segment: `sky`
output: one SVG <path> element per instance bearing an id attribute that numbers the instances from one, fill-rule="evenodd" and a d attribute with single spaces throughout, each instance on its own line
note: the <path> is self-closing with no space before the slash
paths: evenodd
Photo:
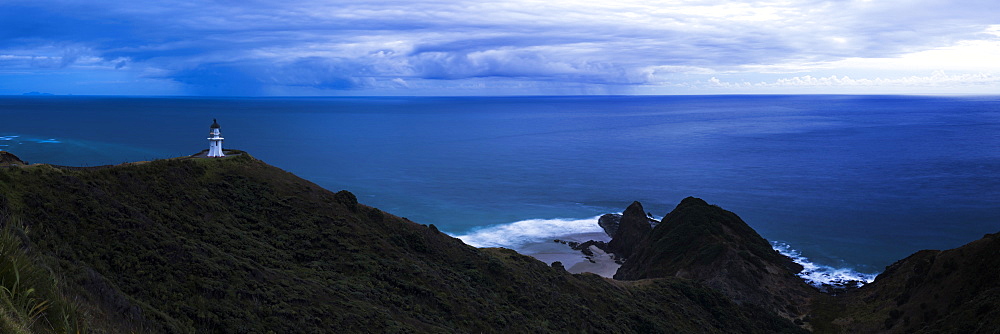
<path id="1" fill-rule="evenodd" d="M 279 0 L 157 1 L 0 0 L 0 95 L 18 95 L 30 92 L 83 95 L 281 96 L 405 96 L 719 94 L 1000 94 L 1000 0 L 918 0 L 632 1 L 521 0 L 499 1 L 458 0 L 350 1 Z"/>

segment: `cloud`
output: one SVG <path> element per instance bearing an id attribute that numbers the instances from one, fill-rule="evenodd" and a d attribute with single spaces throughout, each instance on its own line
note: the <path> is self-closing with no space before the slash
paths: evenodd
<path id="1" fill-rule="evenodd" d="M 859 78 L 833 75 L 826 77 L 814 77 L 809 75 L 781 78 L 771 81 L 763 82 L 749 82 L 745 81 L 737 82 L 722 81 L 714 76 L 707 80 L 702 84 L 711 87 L 752 91 L 756 89 L 787 88 L 860 88 L 864 89 L 875 88 L 929 88 L 975 86 L 982 86 L 995 87 L 1000 85 L 1000 76 L 988 73 L 958 74 L 948 74 L 943 71 L 936 71 L 928 75 L 918 76 Z"/>
<path id="2" fill-rule="evenodd" d="M 958 4 L 945 0 L 887 1 L 838 0 L 730 1 L 528 1 L 483 2 L 470 0 L 358 1 L 335 2 L 316 0 L 262 1 L 173 1 L 83 2 L 66 0 L 12 1 L 0 4 L 0 74 L 11 71 L 39 73 L 43 71 L 118 71 L 142 79 L 169 80 L 180 84 L 193 94 L 265 94 L 298 90 L 314 93 L 368 90 L 406 94 L 407 90 L 438 85 L 443 88 L 517 82 L 525 90 L 557 83 L 570 87 L 591 85 L 647 87 L 713 86 L 706 76 L 744 79 L 727 82 L 776 82 L 769 74 L 792 73 L 791 78 L 832 78 L 818 72 L 842 69 L 911 71 L 905 77 L 940 69 L 957 76 L 995 73 L 991 68 L 945 66 L 951 58 L 990 67 L 995 55 L 969 59 L 969 49 L 980 55 L 996 54 L 1000 32 L 997 7 L 992 0 L 968 0 Z M 874 80 L 872 84 L 895 85 L 894 80 Z"/>
<path id="3" fill-rule="evenodd" d="M 854 79 L 847 76 L 840 77 L 834 76 L 819 78 L 808 76 L 795 77 L 784 79 L 780 79 L 772 83 L 765 83 L 763 86 L 867 86 L 880 87 L 884 86 L 925 87 L 937 87 L 963 85 L 1000 84 L 1000 76 L 996 76 L 986 73 L 965 74 L 949 75 L 942 71 L 936 71 L 930 75 L 924 76 L 907 76 L 895 78 L 884 78 L 878 77 L 870 79 L 866 78 Z"/>

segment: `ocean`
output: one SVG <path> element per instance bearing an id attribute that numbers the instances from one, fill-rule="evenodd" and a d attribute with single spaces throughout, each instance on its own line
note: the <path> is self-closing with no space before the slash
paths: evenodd
<path id="1" fill-rule="evenodd" d="M 0 97 L 0 147 L 32 163 L 90 166 L 190 155 L 208 147 L 207 134 L 213 119 L 219 119 L 225 148 L 236 148 L 334 191 L 349 189 L 362 202 L 420 223 L 431 224 L 476 246 L 520 247 L 570 234 L 600 232 L 595 219 L 603 213 L 620 212 L 633 201 L 640 201 L 653 216 L 662 217 L 686 196 L 699 197 L 734 212 L 783 251 L 820 266 L 857 273 L 874 273 L 920 249 L 951 249 L 1000 229 L 1000 96 L 968 97 L 794 95 L 786 96 L 682 96 L 248 98 L 16 96 Z"/>

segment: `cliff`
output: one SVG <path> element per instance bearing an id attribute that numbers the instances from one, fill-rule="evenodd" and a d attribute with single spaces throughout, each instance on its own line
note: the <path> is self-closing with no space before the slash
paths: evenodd
<path id="1" fill-rule="evenodd" d="M 477 249 L 428 227 L 359 203 L 348 191 L 333 193 L 245 154 L 219 159 L 180 158 L 99 168 L 78 169 L 39 165 L 0 168 L 0 222 L 5 226 L 2 243 L 12 246 L 53 282 L 35 301 L 55 301 L 67 316 L 50 307 L 32 321 L 17 322 L 17 317 L 0 316 L 0 328 L 20 328 L 21 332 L 44 333 L 84 328 L 89 333 L 446 332 L 636 332 L 771 333 L 801 331 L 790 322 L 759 307 L 737 302 L 701 283 L 673 276 L 632 282 L 613 281 L 590 274 L 575 275 L 506 249 Z M 5 306 L 0 306 L 0 315 L 17 313 Z"/>

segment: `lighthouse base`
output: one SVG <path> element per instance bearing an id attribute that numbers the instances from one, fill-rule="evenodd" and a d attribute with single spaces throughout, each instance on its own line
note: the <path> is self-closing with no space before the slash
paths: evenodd
<path id="1" fill-rule="evenodd" d="M 210 148 L 207 155 L 209 157 L 225 157 L 225 155 L 223 151 L 221 146 L 221 142 L 213 142 L 213 145 L 210 145 Z"/>
<path id="2" fill-rule="evenodd" d="M 241 155 L 246 152 L 240 150 L 228 149 L 223 150 L 223 156 L 209 156 L 209 149 L 205 149 L 195 154 L 188 156 L 191 158 L 226 158 Z"/>

